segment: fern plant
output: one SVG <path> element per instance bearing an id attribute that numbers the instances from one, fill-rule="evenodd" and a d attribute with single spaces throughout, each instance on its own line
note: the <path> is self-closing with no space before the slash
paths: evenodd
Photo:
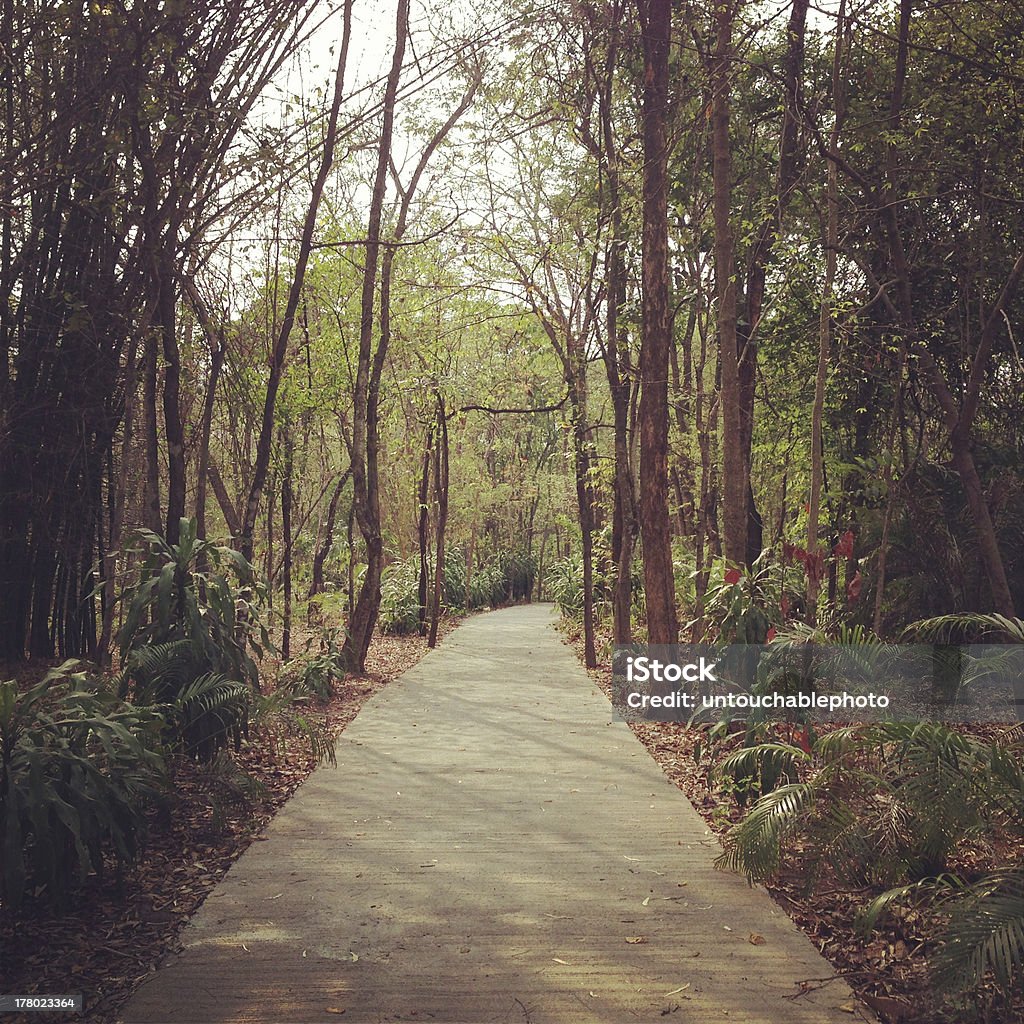
<path id="1" fill-rule="evenodd" d="M 954 638 L 972 635 L 1005 639 L 1017 644 L 1024 643 L 1024 620 L 1017 618 L 1011 618 L 998 614 L 965 613 L 938 616 L 911 623 L 904 631 L 904 635 L 932 639 L 937 642 L 947 642 Z"/>
<path id="2" fill-rule="evenodd" d="M 238 551 L 197 538 L 196 520 L 184 518 L 180 521 L 179 542 L 173 545 L 149 530 L 138 531 L 140 561 L 135 582 L 127 588 L 121 598 L 126 609 L 124 622 L 117 635 L 123 665 L 130 654 L 146 645 L 185 640 L 191 646 L 194 663 L 256 687 L 258 680 L 256 661 L 271 644 L 260 614 L 267 593 L 250 564 Z"/>
<path id="3" fill-rule="evenodd" d="M 762 796 L 741 822 L 728 831 L 718 864 L 762 881 L 776 873 L 792 840 L 799 839 L 806 852 L 807 882 L 812 885 L 826 863 L 839 875 L 860 884 L 890 886 L 864 909 L 863 926 L 870 929 L 895 904 L 913 902 L 942 924 L 932 964 L 937 991 L 955 994 L 978 991 L 989 980 L 1005 991 L 1020 983 L 1024 958 L 1024 865 L 1011 863 L 975 881 L 949 872 L 955 853 L 975 838 L 1009 831 L 1024 840 L 1024 752 L 1020 725 L 990 742 L 939 723 L 885 722 L 841 728 L 818 739 L 810 753 L 781 744 L 764 744 L 739 751 L 722 765 L 730 771 L 754 774 L 766 766 L 791 772 L 801 765 L 807 778 L 785 784 Z"/>
<path id="4" fill-rule="evenodd" d="M 333 693 L 333 681 L 343 674 L 339 636 L 340 631 L 335 628 L 328 627 L 320 629 L 319 648 L 314 654 L 310 651 L 313 641 L 311 637 L 305 655 L 294 663 L 294 667 L 290 665 L 283 681 L 295 694 L 312 694 L 323 700 L 329 699 Z"/>
<path id="5" fill-rule="evenodd" d="M 271 643 L 260 616 L 260 605 L 265 593 L 249 563 L 238 552 L 197 538 L 195 519 L 182 519 L 177 545 L 145 529 L 139 533 L 141 561 L 136 579 L 121 598 L 127 609 L 118 637 L 123 668 L 120 687 L 123 696 L 131 693 L 138 704 L 157 704 L 171 709 L 166 721 L 189 754 L 207 760 L 233 738 L 237 746 L 246 728 L 251 693 L 258 691 L 259 677 L 255 657 L 260 657 Z"/>
<path id="6" fill-rule="evenodd" d="M 156 710 L 125 705 L 96 679 L 75 670 L 76 662 L 67 662 L 22 694 L 15 681 L 0 682 L 0 866 L 0 902 L 17 909 L 31 888 L 53 905 L 63 905 L 76 883 L 92 872 L 102 872 L 106 854 L 120 865 L 134 860 L 145 829 L 145 808 L 149 802 L 160 799 L 164 789 L 164 763 L 158 748 L 162 719 Z"/>

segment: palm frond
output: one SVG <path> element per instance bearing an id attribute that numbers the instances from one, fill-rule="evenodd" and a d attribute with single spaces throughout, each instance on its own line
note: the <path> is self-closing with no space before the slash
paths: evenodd
<path id="1" fill-rule="evenodd" d="M 1024 965 L 1024 868 L 1014 868 L 990 875 L 968 888 L 955 904 L 940 946 L 933 959 L 936 986 L 945 991 L 980 987 L 990 973 L 998 985 L 1005 990 L 1020 982 Z"/>
<path id="2" fill-rule="evenodd" d="M 775 873 L 780 863 L 782 842 L 787 834 L 811 808 L 820 796 L 817 788 L 810 783 L 800 782 L 787 784 L 761 797 L 744 820 L 729 830 L 724 839 L 724 850 L 716 861 L 716 866 L 743 873 L 752 881 L 761 881 Z"/>
<path id="3" fill-rule="evenodd" d="M 1011 618 L 998 614 L 965 613 L 937 616 L 912 623 L 905 628 L 903 635 L 907 637 L 913 636 L 943 642 L 948 641 L 958 634 L 978 633 L 982 635 L 1001 635 L 1019 643 L 1024 643 L 1024 620 L 1017 618 Z"/>

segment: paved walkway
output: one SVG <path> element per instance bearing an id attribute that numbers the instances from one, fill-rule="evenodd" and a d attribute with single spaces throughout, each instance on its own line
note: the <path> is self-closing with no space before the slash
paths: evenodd
<path id="1" fill-rule="evenodd" d="M 612 723 L 608 702 L 553 631 L 551 606 L 527 606 L 471 618 L 422 662 L 368 704 L 338 742 L 338 767 L 317 770 L 230 871 L 184 932 L 185 951 L 139 990 L 124 1012 L 127 1024 L 417 1021 L 516 1024 L 564 1022 L 709 1022 L 827 1024 L 867 1019 L 843 981 L 826 982 L 833 970 L 764 892 L 711 867 L 718 846 L 697 814 L 622 723 Z M 799 995 L 802 979 L 813 979 L 812 991 Z"/>

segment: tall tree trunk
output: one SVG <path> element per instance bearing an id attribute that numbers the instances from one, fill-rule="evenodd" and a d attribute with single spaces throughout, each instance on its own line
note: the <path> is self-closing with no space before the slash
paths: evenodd
<path id="1" fill-rule="evenodd" d="M 119 463 L 121 471 L 115 478 L 113 448 L 108 453 L 109 528 L 103 560 L 103 596 L 100 634 L 98 644 L 98 659 L 101 665 L 109 666 L 114 614 L 117 605 L 116 586 L 117 565 L 122 539 L 126 495 L 125 476 L 133 441 L 137 387 L 137 343 L 133 340 L 130 345 L 128 357 L 126 392 Z"/>
<path id="2" fill-rule="evenodd" d="M 283 581 L 282 646 L 282 659 L 287 662 L 290 658 L 292 614 L 292 577 L 293 555 L 292 518 L 293 490 L 294 447 L 290 423 L 286 422 L 281 429 L 284 455 L 281 490 L 281 517 L 283 552 L 282 574 Z"/>
<path id="3" fill-rule="evenodd" d="M 206 518 L 207 493 L 213 412 L 218 382 L 224 359 L 224 348 L 220 346 L 212 353 L 210 372 L 204 403 L 196 479 L 196 505 L 197 537 L 204 541 L 207 535 Z"/>
<path id="4" fill-rule="evenodd" d="M 396 97 L 408 34 L 409 0 L 397 0 L 395 48 L 383 99 L 383 118 L 378 147 L 378 158 L 370 204 L 361 297 L 360 338 L 354 397 L 352 460 L 354 492 L 353 509 L 366 549 L 367 568 L 351 619 L 342 653 L 343 664 L 362 673 L 381 599 L 380 586 L 383 568 L 383 552 L 376 459 L 377 397 L 373 388 L 372 373 L 375 302 L 381 238 L 381 221 L 390 159 Z M 386 322 L 390 312 L 382 299 L 381 316 Z"/>
<path id="5" fill-rule="evenodd" d="M 807 621 L 812 626 L 816 623 L 817 605 L 821 580 L 819 556 L 818 529 L 824 468 L 822 425 L 825 393 L 831 345 L 833 290 L 837 266 L 838 232 L 838 171 L 834 162 L 829 161 L 827 169 L 826 208 L 823 238 L 825 273 L 819 312 L 819 347 L 811 425 L 811 471 L 806 544 L 807 558 Z M 834 116 L 830 139 L 830 151 L 837 151 L 845 110 L 842 74 L 843 48 L 842 41 L 845 28 L 845 0 L 841 0 L 836 25 L 836 37 L 833 61 L 833 90 Z"/>
<path id="6" fill-rule="evenodd" d="M 438 391 L 437 398 L 437 430 L 434 480 L 438 507 L 435 538 L 436 563 L 428 647 L 432 649 L 436 646 L 443 599 L 443 587 L 445 576 L 445 536 L 448 514 L 449 466 L 449 442 L 447 424 L 447 414 L 443 398 Z"/>
<path id="7" fill-rule="evenodd" d="M 385 91 L 378 161 L 370 207 L 361 301 L 360 342 L 354 397 L 354 422 L 352 454 L 355 514 L 367 549 L 367 569 L 342 653 L 344 664 L 361 672 L 379 610 L 383 556 L 379 486 L 379 408 L 381 381 L 390 342 L 390 294 L 393 264 L 399 240 L 403 237 L 416 188 L 434 152 L 471 103 L 481 80 L 472 81 L 460 102 L 424 148 L 401 199 L 392 243 L 386 246 L 380 272 L 380 335 L 375 351 L 373 347 L 374 311 L 378 261 L 381 245 L 381 219 L 388 167 L 390 163 L 395 103 L 408 32 L 409 0 L 399 0 L 396 15 L 396 39 L 394 56 Z"/>
<path id="8" fill-rule="evenodd" d="M 164 367 L 163 407 L 168 463 L 168 486 L 165 536 L 169 544 L 178 544 L 180 523 L 185 514 L 185 488 L 186 476 L 184 427 L 181 416 L 180 388 L 181 384 L 181 358 L 177 339 L 175 251 L 177 227 L 176 221 L 167 229 L 168 233 L 158 257 L 158 321 L 160 326 Z"/>
<path id="9" fill-rule="evenodd" d="M 162 528 L 160 485 L 160 460 L 158 414 L 158 362 L 157 337 L 151 328 L 145 335 L 143 401 L 146 465 L 145 492 L 143 521 L 146 527 L 158 535 Z"/>
<path id="10" fill-rule="evenodd" d="M 274 566 L 275 527 L 274 522 L 275 499 L 273 474 L 271 476 L 268 501 L 266 503 L 266 547 L 264 572 L 267 582 L 268 609 L 272 612 L 274 604 L 274 579 L 275 575 Z"/>
<path id="11" fill-rule="evenodd" d="M 418 538 L 419 560 L 418 591 L 418 614 L 419 634 L 424 637 L 427 633 L 427 605 L 429 566 L 429 509 L 428 502 L 430 478 L 431 457 L 434 441 L 434 422 L 428 429 L 424 447 L 421 471 L 417 492 L 418 504 Z"/>
<path id="12" fill-rule="evenodd" d="M 667 176 L 668 149 L 667 132 L 671 0 L 638 0 L 643 42 L 644 62 L 642 119 L 644 160 L 643 199 L 642 339 L 640 357 L 641 394 L 639 408 L 640 464 L 639 521 L 643 552 L 648 639 L 651 644 L 674 644 L 678 638 L 668 499 L 668 445 L 669 423 L 668 396 L 669 355 L 672 339 L 669 294 Z"/>
<path id="13" fill-rule="evenodd" d="M 802 80 L 808 0 L 793 0 L 787 30 L 787 46 L 783 66 L 783 86 L 784 100 L 782 124 L 780 134 L 777 188 L 774 207 L 760 224 L 747 264 L 745 295 L 745 315 L 737 327 L 741 446 L 748 477 L 746 562 L 749 567 L 761 552 L 763 541 L 763 521 L 757 508 L 749 477 L 751 463 L 758 348 L 758 332 L 764 303 L 767 266 L 772 262 L 784 215 L 799 178 L 798 145 L 798 128 L 802 118 Z"/>
<path id="14" fill-rule="evenodd" d="M 213 416 L 219 379 L 226 353 L 223 332 L 218 332 L 214 326 L 206 305 L 191 278 L 186 275 L 183 285 L 184 291 L 188 296 L 210 350 L 210 371 L 203 405 L 196 475 L 196 503 L 195 507 L 197 536 L 201 541 L 207 537 L 206 522 L 207 489 L 210 470 L 210 450 Z"/>
<path id="15" fill-rule="evenodd" d="M 636 502 L 628 432 L 629 397 L 630 393 L 628 333 L 621 323 L 619 314 L 626 300 L 626 277 L 624 258 L 626 244 L 622 213 L 618 150 L 613 119 L 613 92 L 622 8 L 617 3 L 612 6 L 612 36 L 608 45 L 598 96 L 611 228 L 606 264 L 607 272 L 605 365 L 613 407 L 614 437 L 613 534 L 612 556 L 615 562 L 616 581 L 613 596 L 613 641 L 617 644 L 632 643 L 632 569 L 636 530 Z"/>
<path id="16" fill-rule="evenodd" d="M 733 60 L 732 32 L 737 0 L 723 0 L 715 9 L 716 45 L 711 64 L 714 251 L 719 345 L 722 442 L 722 467 L 724 498 L 723 523 L 725 558 L 736 564 L 745 564 L 747 547 L 747 522 L 748 468 L 743 457 L 741 401 L 737 354 L 737 304 L 734 241 L 731 219 L 732 168 L 730 130 L 730 78 Z"/>
<path id="17" fill-rule="evenodd" d="M 567 373 L 570 395 L 575 461 L 575 477 L 582 550 L 583 577 L 584 659 L 587 668 L 597 668 L 595 632 L 593 575 L 593 536 L 594 532 L 593 503 L 590 480 L 591 474 L 590 444 L 587 436 L 586 419 L 585 360 L 581 351 L 574 357 L 570 348 L 566 357 L 574 363 L 572 371 Z"/>

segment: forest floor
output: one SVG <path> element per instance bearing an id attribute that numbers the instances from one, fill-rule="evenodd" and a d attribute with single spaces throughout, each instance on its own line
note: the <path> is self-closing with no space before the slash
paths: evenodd
<path id="1" fill-rule="evenodd" d="M 804 852 L 794 844 L 778 876 L 765 883 L 765 888 L 884 1024 L 956 1024 L 968 1020 L 981 1020 L 988 1024 L 1021 1024 L 1024 1020 L 1024 1007 L 1019 1000 L 1011 1006 L 944 1009 L 937 1006 L 926 959 L 936 944 L 928 935 L 928 921 L 914 910 L 889 915 L 868 935 L 858 928 L 857 915 L 883 888 L 857 887 L 827 873 L 816 888 L 809 890 Z M 713 832 L 721 836 L 744 816 L 745 810 L 716 778 L 716 768 L 743 743 L 742 730 L 710 747 L 703 729 L 682 723 L 643 722 L 629 725 L 664 773 L 682 790 Z M 1009 862 L 1024 851 L 979 849 L 967 854 L 970 859 L 950 867 L 967 875 L 982 873 L 996 861 Z M 589 673 L 611 700 L 611 662 L 603 662 Z M 569 627 L 565 637 L 583 663 L 583 640 L 581 630 Z M 793 742 L 785 724 L 778 724 L 777 740 Z M 979 726 L 976 731 L 993 733 L 993 726 Z M 601 638 L 607 651 L 611 646 L 611 636 Z"/>
<path id="2" fill-rule="evenodd" d="M 15 918 L 0 908 L 0 992 L 7 994 L 84 994 L 88 1003 L 90 1024 L 111 1024 L 132 992 L 178 945 L 179 933 L 189 918 L 242 853 L 255 841 L 275 814 L 317 766 L 305 743 L 295 738 L 284 745 L 252 744 L 234 758 L 257 785 L 244 799 L 235 786 L 213 784 L 210 774 L 184 758 L 172 765 L 173 806 L 163 816 L 154 812 L 144 851 L 138 862 L 119 879 L 113 871 L 104 878 L 93 877 L 78 891 L 70 912 L 53 912 L 30 899 Z M 418 662 L 428 650 L 424 637 L 377 637 L 371 643 L 364 677 L 349 676 L 334 683 L 334 696 L 328 701 L 313 700 L 307 712 L 326 722 L 333 733 L 339 735 L 374 694 Z M 65 1016 L 35 1012 L 25 1015 L 4 1015 L 4 1024 L 42 1024 Z M 442 625 L 442 637 L 457 625 L 452 619 Z"/>

